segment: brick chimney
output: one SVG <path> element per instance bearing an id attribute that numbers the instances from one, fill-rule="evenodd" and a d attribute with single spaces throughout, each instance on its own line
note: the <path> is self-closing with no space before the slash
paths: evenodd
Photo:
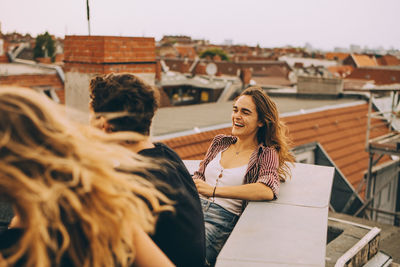
<path id="1" fill-rule="evenodd" d="M 66 105 L 88 114 L 89 109 L 89 85 L 91 78 L 98 74 L 119 73 L 132 73 L 140 77 L 150 84 L 154 85 L 155 81 L 156 66 L 155 51 L 155 38 L 129 37 L 99 36 L 66 36 L 64 42 L 65 81 Z M 88 122 L 85 117 L 82 121 Z"/>

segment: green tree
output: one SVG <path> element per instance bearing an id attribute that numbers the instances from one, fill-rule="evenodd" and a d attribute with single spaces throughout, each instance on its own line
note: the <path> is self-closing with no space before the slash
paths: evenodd
<path id="1" fill-rule="evenodd" d="M 51 57 L 54 62 L 55 50 L 55 42 L 47 31 L 43 34 L 41 34 L 36 37 L 36 44 L 33 51 L 35 59 L 39 57 Z"/>
<path id="2" fill-rule="evenodd" d="M 222 60 L 229 61 L 229 59 L 226 53 L 222 49 L 216 48 L 210 48 L 212 49 L 208 49 L 202 52 L 201 51 L 200 58 L 204 58 L 208 57 L 212 59 L 215 55 L 219 55 L 221 59 Z"/>

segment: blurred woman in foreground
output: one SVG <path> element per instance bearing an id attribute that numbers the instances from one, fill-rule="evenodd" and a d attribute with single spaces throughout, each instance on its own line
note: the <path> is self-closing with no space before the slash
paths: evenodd
<path id="1" fill-rule="evenodd" d="M 135 140 L 139 137 L 131 133 L 107 135 L 93 128 L 84 128 L 67 120 L 60 107 L 41 95 L 29 89 L 15 88 L 0 88 L 0 197 L 12 204 L 19 220 L 18 224 L 4 232 L 0 237 L 0 265 L 14 266 L 172 266 L 172 264 L 146 234 L 153 232 L 158 213 L 167 210 L 171 210 L 171 206 L 159 203 L 171 203 L 165 196 L 158 192 L 151 183 L 139 176 L 130 173 L 142 173 L 147 169 L 155 166 L 115 143 L 119 140 Z"/>

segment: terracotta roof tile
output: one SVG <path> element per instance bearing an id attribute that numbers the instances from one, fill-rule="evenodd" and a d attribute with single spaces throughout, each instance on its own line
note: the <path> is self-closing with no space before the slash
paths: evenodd
<path id="1" fill-rule="evenodd" d="M 350 54 L 348 53 L 326 53 L 325 55 L 325 59 L 332 60 L 343 60 L 347 58 Z"/>
<path id="2" fill-rule="evenodd" d="M 350 75 L 345 78 L 348 79 L 352 79 L 371 80 L 375 81 L 375 84 L 378 85 L 395 84 L 400 83 L 400 69 L 396 69 L 374 68 L 356 68 Z"/>
<path id="3" fill-rule="evenodd" d="M 362 67 L 377 66 L 377 62 L 372 58 L 367 55 L 362 55 L 352 54 L 352 56 L 357 66 L 358 67 Z"/>
<path id="4" fill-rule="evenodd" d="M 351 72 L 355 69 L 352 66 L 348 65 L 343 65 L 341 66 L 331 66 L 327 68 L 329 72 L 333 74 L 334 76 L 341 77 L 345 77 L 351 74 Z"/>
<path id="5" fill-rule="evenodd" d="M 392 55 L 384 55 L 384 56 L 377 58 L 377 63 L 382 66 L 393 66 L 400 65 L 400 59 Z"/>
<path id="6" fill-rule="evenodd" d="M 176 45 L 174 46 L 180 56 L 180 57 L 184 58 L 195 59 L 195 58 L 197 55 L 197 54 L 193 46 L 188 46 Z"/>

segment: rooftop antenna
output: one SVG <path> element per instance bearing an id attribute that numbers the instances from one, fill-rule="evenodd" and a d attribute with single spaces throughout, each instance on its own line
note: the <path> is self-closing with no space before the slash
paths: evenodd
<path id="1" fill-rule="evenodd" d="M 86 0 L 87 12 L 88 28 L 88 32 L 89 36 L 91 35 L 90 24 L 90 13 L 89 4 L 89 0 Z"/>

